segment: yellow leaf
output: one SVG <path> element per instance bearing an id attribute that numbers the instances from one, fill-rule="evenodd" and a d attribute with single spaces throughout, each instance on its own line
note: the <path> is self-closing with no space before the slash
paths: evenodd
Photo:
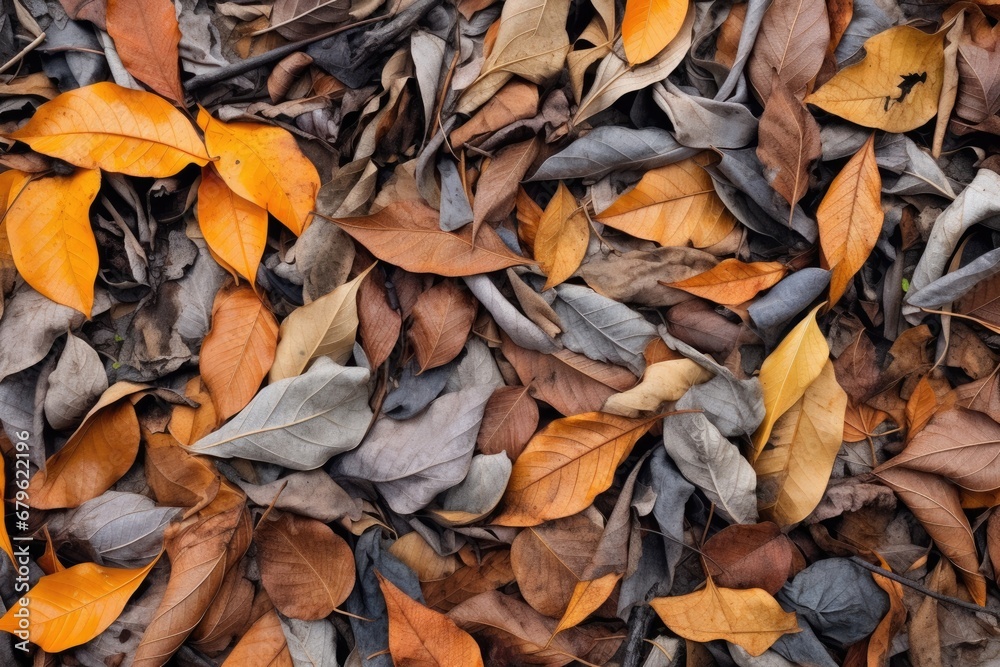
<path id="1" fill-rule="evenodd" d="M 212 165 L 203 169 L 201 182 L 198 189 L 197 215 L 200 228 L 207 244 L 225 263 L 253 285 L 260 260 L 266 245 L 268 215 L 265 209 L 233 192 L 226 184 Z"/>
<path id="2" fill-rule="evenodd" d="M 573 515 L 589 506 L 596 496 L 609 488 L 618 465 L 628 456 L 636 442 L 660 418 L 631 419 L 600 412 L 590 412 L 553 421 L 533 437 L 514 464 L 503 500 L 504 510 L 492 523 L 507 526 L 534 526 L 549 520 Z"/>
<path id="3" fill-rule="evenodd" d="M 31 146 L 35 151 L 61 159 L 80 167 L 122 173 L 135 176 L 160 178 L 174 175 L 190 163 L 205 165 L 209 160 L 205 147 L 187 118 L 161 97 L 142 91 L 127 89 L 108 82 L 102 82 L 64 93 L 39 107 L 28 123 L 10 136 Z"/>
<path id="4" fill-rule="evenodd" d="M 281 323 L 277 348 L 269 376 L 269 383 L 300 375 L 311 360 L 321 356 L 327 356 L 342 365 L 350 356 L 355 340 L 358 323 L 356 296 L 361 283 L 374 264 L 354 279 L 311 303 L 296 309 Z"/>
<path id="5" fill-rule="evenodd" d="M 822 371 L 829 357 L 829 347 L 815 319 L 822 304 L 815 308 L 798 324 L 792 329 L 777 347 L 763 362 L 759 376 L 762 387 L 766 417 L 753 436 L 754 460 L 760 454 L 768 440 L 775 422 L 797 402 Z"/>
<path id="6" fill-rule="evenodd" d="M 605 401 L 602 411 L 627 417 L 635 418 L 642 412 L 656 411 L 664 402 L 679 400 L 690 387 L 707 381 L 713 377 L 713 373 L 691 360 L 684 358 L 657 362 L 646 367 L 641 383 L 626 391 L 611 396 Z"/>
<path id="7" fill-rule="evenodd" d="M 17 199 L 25 186 L 31 180 L 32 176 L 26 173 L 11 169 L 0 174 L 0 210 L 5 212 Z"/>
<path id="8" fill-rule="evenodd" d="M 758 292 L 771 287 L 778 283 L 787 272 L 786 266 L 779 262 L 759 262 L 745 263 L 733 258 L 722 261 L 711 269 L 681 281 L 670 283 L 660 283 L 724 305 L 735 305 L 746 302 L 756 296 Z"/>
<path id="9" fill-rule="evenodd" d="M 158 560 L 159 555 L 145 567 L 133 569 L 110 568 L 91 563 L 84 563 L 40 578 L 35 586 L 16 602 L 0 620 L 0 630 L 14 634 L 23 639 L 27 639 L 49 653 L 56 653 L 87 642 L 101 633 L 116 620 L 133 594 Z"/>
<path id="10" fill-rule="evenodd" d="M 589 224 L 583 209 L 561 181 L 556 192 L 543 212 L 533 239 L 534 255 L 547 279 L 543 290 L 547 290 L 565 281 L 576 271 L 585 255 L 589 239 Z"/>
<path id="11" fill-rule="evenodd" d="M 840 71 L 816 92 L 806 97 L 805 101 L 854 123 L 891 132 L 906 132 L 924 125 L 936 115 L 944 78 L 944 31 L 930 35 L 910 26 L 897 26 L 868 38 L 864 45 L 867 56 L 863 60 Z"/>
<path id="12" fill-rule="evenodd" d="M 882 228 L 884 214 L 881 205 L 881 180 L 874 155 L 874 133 L 835 177 L 817 210 L 817 222 L 819 229 L 822 266 L 831 270 L 830 295 L 830 307 L 836 304 L 846 289 L 849 282 L 866 261 L 877 241 Z"/>
<path id="13" fill-rule="evenodd" d="M 682 246 L 692 244 L 696 247 L 706 247 L 717 243 L 727 236 L 735 226 L 736 221 L 716 193 L 710 175 L 693 159 L 687 159 L 680 162 L 646 172 L 634 189 L 624 194 L 597 217 L 601 222 L 639 238 L 655 241 L 664 246 Z"/>
<path id="14" fill-rule="evenodd" d="M 843 443 L 844 417 L 847 404 L 847 395 L 837 382 L 832 361 L 827 360 L 818 378 L 808 387 L 803 395 L 776 423 L 772 432 L 771 447 L 766 447 L 752 464 L 758 479 L 757 488 L 759 507 L 762 517 L 784 527 L 800 522 L 814 510 L 824 494 L 837 455 Z"/>
<path id="15" fill-rule="evenodd" d="M 389 650 L 394 665 L 457 667 L 482 667 L 483 662 L 479 646 L 473 637 L 456 625 L 449 617 L 430 609 L 414 600 L 375 570 L 386 605 L 389 628 Z"/>
<path id="16" fill-rule="evenodd" d="M 314 207 L 320 181 L 316 168 L 300 151 L 292 134 L 282 128 L 256 123 L 243 122 L 225 123 L 215 119 L 202 108 L 198 116 L 198 123 L 205 134 L 205 141 L 209 154 L 219 158 L 215 165 L 226 184 L 238 195 L 264 208 L 296 235 L 302 234 L 307 225 L 307 219 Z"/>
<path id="17" fill-rule="evenodd" d="M 100 173 L 92 170 L 77 170 L 72 176 L 56 176 L 35 180 L 27 184 L 7 213 L 6 226 L 13 260 L 21 276 L 36 290 L 53 301 L 80 311 L 89 318 L 92 310 L 99 259 L 97 245 L 89 218 L 89 209 L 100 188 Z"/>
<path id="18" fill-rule="evenodd" d="M 612 572 L 593 580 L 579 581 L 574 588 L 572 596 L 563 615 L 554 631 L 553 636 L 564 630 L 574 627 L 583 621 L 606 601 L 613 591 L 622 574 Z"/>
<path id="19" fill-rule="evenodd" d="M 681 637 L 697 642 L 706 642 L 717 639 L 723 639 L 741 647 L 753 656 L 762 655 L 781 635 L 799 632 L 795 614 L 784 611 L 775 599 L 765 591 L 759 588 L 743 589 L 718 588 L 709 577 L 704 589 L 686 595 L 652 599 L 650 604 L 667 627 Z"/>
<path id="20" fill-rule="evenodd" d="M 622 24 L 622 39 L 625 52 L 629 65 L 633 66 L 646 62 L 660 53 L 679 32 L 688 10 L 688 0 L 628 0 Z"/>

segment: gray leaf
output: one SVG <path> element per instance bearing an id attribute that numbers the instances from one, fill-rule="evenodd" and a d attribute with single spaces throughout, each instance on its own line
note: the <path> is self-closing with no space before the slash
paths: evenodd
<path id="1" fill-rule="evenodd" d="M 931 155 L 920 148 L 915 142 L 904 135 L 898 135 L 901 139 L 902 146 L 905 152 L 905 164 L 898 170 L 893 170 L 900 175 L 896 178 L 883 178 L 882 191 L 889 194 L 902 195 L 929 194 L 954 199 L 956 195 L 946 175 Z M 879 166 L 883 166 L 879 159 Z"/>
<path id="2" fill-rule="evenodd" d="M 884 9 L 887 3 L 882 3 L 877 0 L 855 0 L 853 4 L 853 12 L 852 17 L 835 51 L 838 66 L 842 68 L 859 52 L 867 39 L 878 33 L 888 29 L 896 24 L 894 18 L 887 15 Z"/>
<path id="3" fill-rule="evenodd" d="M 757 326 L 765 340 L 772 342 L 783 327 L 817 298 L 828 286 L 831 272 L 815 267 L 809 267 L 789 275 L 772 288 L 767 294 L 760 298 L 748 308 L 749 316 Z"/>
<path id="4" fill-rule="evenodd" d="M 720 100 L 728 100 L 739 87 L 745 87 L 745 80 L 742 74 L 754 46 L 761 23 L 766 10 L 770 4 L 770 0 L 749 0 L 733 65 L 728 75 L 716 94 L 715 99 Z"/>
<path id="5" fill-rule="evenodd" d="M 473 221 L 473 211 L 456 166 L 454 162 L 447 158 L 441 158 L 438 163 L 438 169 L 441 177 L 440 228 L 445 231 L 454 231 Z"/>
<path id="6" fill-rule="evenodd" d="M 376 422 L 360 447 L 338 458 L 333 465 L 334 474 L 373 482 L 394 511 L 403 514 L 413 513 L 429 504 L 437 494 L 454 486 L 465 478 L 471 464 L 473 449 L 487 401 L 494 390 L 488 387 L 474 387 L 437 398 L 420 416 L 401 422 L 382 417 Z"/>
<path id="7" fill-rule="evenodd" d="M 473 337 L 466 342 L 465 351 L 456 365 L 450 366 L 453 370 L 447 379 L 443 392 L 450 393 L 475 386 L 488 386 L 494 389 L 506 386 L 492 353 L 486 343 L 478 338 Z"/>
<path id="8" fill-rule="evenodd" d="M 668 131 L 657 128 L 634 129 L 618 126 L 602 126 L 595 129 L 575 141 L 558 153 L 545 160 L 529 181 L 581 178 L 596 180 L 614 171 L 633 170 L 646 170 L 674 163 L 696 154 L 697 150 L 681 146 Z"/>
<path id="9" fill-rule="evenodd" d="M 980 282 L 1000 273 L 1000 249 L 995 249 L 982 255 L 968 264 L 953 272 L 946 274 L 928 285 L 918 293 L 907 297 L 909 305 L 933 309 L 939 309 L 960 298 Z"/>
<path id="10" fill-rule="evenodd" d="M 738 380 L 720 375 L 704 383 L 691 387 L 675 406 L 677 410 L 690 409 L 701 409 L 710 422 L 726 437 L 750 436 L 764 419 L 765 411 L 761 386 L 757 378 Z"/>
<path id="11" fill-rule="evenodd" d="M 411 360 L 404 368 L 398 382 L 398 386 L 387 396 L 382 406 L 382 412 L 385 416 L 398 420 L 406 420 L 423 411 L 442 391 L 457 364 L 456 361 L 420 373 L 415 358 Z"/>
<path id="12" fill-rule="evenodd" d="M 265 507 L 273 502 L 275 507 L 319 520 L 324 523 L 330 523 L 347 515 L 354 520 L 360 519 L 360 501 L 354 499 L 323 470 L 312 470 L 301 472 L 295 472 L 267 484 L 253 484 L 238 477 L 230 479 L 239 486 L 255 504 Z"/>
<path id="13" fill-rule="evenodd" d="M 696 489 L 681 474 L 668 457 L 665 450 L 656 448 L 649 461 L 651 490 L 656 494 L 652 512 L 663 535 L 662 539 L 670 581 L 665 582 L 668 591 L 671 587 L 675 570 L 684 553 L 684 515 L 685 505 Z"/>
<path id="14" fill-rule="evenodd" d="M 337 639 L 336 629 L 329 620 L 323 619 L 312 621 L 307 621 L 291 618 L 287 618 L 279 614 L 281 625 L 292 660 L 294 667 L 339 667 L 336 657 Z"/>
<path id="15" fill-rule="evenodd" d="M 558 297 L 552 305 L 565 326 L 561 340 L 567 348 L 597 361 L 603 361 L 627 367 L 635 374 L 641 376 L 645 367 L 644 351 L 646 346 L 656 335 L 656 327 L 625 305 L 602 296 L 587 287 L 564 284 L 556 287 Z"/>
<path id="16" fill-rule="evenodd" d="M 279 381 L 262 389 L 243 410 L 221 428 L 193 444 L 189 450 L 198 453 L 227 458 L 236 457 L 273 463 L 297 470 L 307 470 L 319 467 L 336 454 L 355 448 L 360 442 L 371 420 L 372 414 L 367 402 L 369 373 L 363 369 L 342 367 L 326 357 L 319 357 L 305 374 Z"/>
<path id="17" fill-rule="evenodd" d="M 416 30 L 410 36 L 410 48 L 419 90 L 423 103 L 425 129 L 430 128 L 434 117 L 434 108 L 438 93 L 438 85 L 447 45 L 444 40 L 424 30 Z"/>
<path id="18" fill-rule="evenodd" d="M 77 425 L 86 413 L 97 401 L 100 396 L 108 387 L 108 382 L 104 367 L 97 352 L 83 340 L 71 334 L 67 336 L 66 345 L 53 372 L 49 378 L 49 390 L 45 398 L 44 407 L 45 415 L 50 425 L 57 430 L 69 429 Z"/>
<path id="19" fill-rule="evenodd" d="M 100 496 L 84 503 L 75 509 L 53 512 L 47 524 L 54 541 L 59 542 L 68 541 L 83 548 L 86 554 L 99 564 L 107 564 L 125 567 L 137 567 L 145 564 L 159 553 L 162 543 L 164 530 L 169 523 L 183 509 L 174 507 L 157 507 L 153 501 L 146 496 L 109 490 Z"/>
<path id="20" fill-rule="evenodd" d="M 831 558 L 814 563 L 797 574 L 794 579 L 783 587 L 777 595 L 778 601 L 793 608 L 800 617 L 804 618 L 820 637 L 842 649 L 870 635 L 889 610 L 890 603 L 887 593 L 880 588 L 866 570 L 844 558 Z"/>
<path id="21" fill-rule="evenodd" d="M 797 621 L 800 631 L 783 635 L 772 645 L 771 650 L 800 667 L 838 667 L 837 662 L 832 659 L 827 649 L 815 634 L 810 626 L 802 616 L 797 616 Z"/>
<path id="22" fill-rule="evenodd" d="M 493 317 L 499 327 L 519 346 L 547 354 L 557 351 L 560 346 L 549 337 L 543 330 L 522 314 L 509 302 L 503 296 L 487 275 L 482 274 L 462 278 L 476 298 Z"/>
<path id="23" fill-rule="evenodd" d="M 677 141 L 683 145 L 693 148 L 740 148 L 750 145 L 757 136 L 758 122 L 746 106 L 735 102 L 725 102 L 689 95 L 668 80 L 653 86 L 652 91 L 653 100 L 667 115 L 673 125 Z"/>
<path id="24" fill-rule="evenodd" d="M 477 455 L 473 457 L 468 473 L 464 481 L 448 490 L 442 501 L 442 510 L 460 512 L 481 517 L 491 511 L 499 502 L 506 488 L 513 465 L 505 452 L 491 455 Z"/>
<path id="25" fill-rule="evenodd" d="M 715 503 L 720 514 L 732 522 L 743 523 L 754 523 L 757 518 L 756 475 L 751 465 L 740 453 L 738 448 L 723 437 L 719 430 L 708 421 L 703 413 L 686 413 L 666 417 L 663 421 L 663 440 L 667 452 L 685 478 L 702 490 L 709 499 Z"/>

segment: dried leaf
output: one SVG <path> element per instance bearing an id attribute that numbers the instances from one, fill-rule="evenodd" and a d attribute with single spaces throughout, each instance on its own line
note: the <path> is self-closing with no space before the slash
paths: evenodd
<path id="1" fill-rule="evenodd" d="M 637 417 L 643 412 L 657 411 L 663 403 L 679 400 L 690 387 L 707 381 L 713 377 L 713 373 L 691 360 L 682 358 L 659 362 L 648 366 L 639 384 L 624 392 L 610 396 L 605 402 L 602 411 L 631 418 Z"/>
<path id="2" fill-rule="evenodd" d="M 202 169 L 202 177 L 198 190 L 198 201 L 197 214 L 200 228 L 207 244 L 226 264 L 254 285 L 260 260 L 266 246 L 268 218 L 265 209 L 233 192 L 225 183 L 213 165 Z"/>
<path id="3" fill-rule="evenodd" d="M 770 101 L 774 72 L 792 95 L 800 99 L 810 83 L 820 70 L 830 38 L 830 28 L 826 4 L 823 0 L 776 0 L 768 8 L 763 18 L 747 68 L 751 84 L 765 104 L 765 110 Z"/>
<path id="4" fill-rule="evenodd" d="M 412 324 L 408 332 L 421 372 L 449 363 L 463 350 L 477 313 L 477 301 L 453 280 L 446 280 L 420 294 L 412 310 Z"/>
<path id="5" fill-rule="evenodd" d="M 294 663 L 286 642 L 280 619 L 273 609 L 269 610 L 253 623 L 223 662 L 221 667 L 237 667 L 241 665 L 258 665 L 262 667 L 293 667 Z"/>
<path id="6" fill-rule="evenodd" d="M 622 36 L 623 46 L 630 66 L 641 64 L 653 58 L 674 39 L 681 30 L 688 8 L 687 0 L 629 0 L 626 5 L 622 26 Z"/>
<path id="7" fill-rule="evenodd" d="M 809 173 L 811 164 L 821 156 L 820 127 L 802 103 L 781 79 L 779 74 L 775 72 L 764 111 L 760 119 L 757 154 L 761 162 L 767 168 L 766 176 L 769 183 L 793 208 L 806 192 L 809 186 Z"/>
<path id="8" fill-rule="evenodd" d="M 661 284 L 725 305 L 738 305 L 755 297 L 759 292 L 775 285 L 783 278 L 788 268 L 780 262 L 760 262 L 744 263 L 736 259 L 726 259 L 711 269 L 681 281 Z"/>
<path id="9" fill-rule="evenodd" d="M 180 82 L 179 49 L 181 34 L 174 5 L 170 0 L 107 0 L 106 19 L 106 29 L 115 43 L 115 47 L 124 65 L 132 75 L 166 98 L 178 103 L 184 103 L 184 92 Z"/>
<path id="10" fill-rule="evenodd" d="M 772 595 L 776 594 L 786 582 L 792 570 L 794 560 L 793 553 L 796 548 L 789 538 L 783 534 L 776 524 L 768 522 L 757 524 L 727 526 L 707 540 L 702 548 L 707 574 L 725 588 L 747 589 L 754 588 L 762 589 Z"/>
<path id="11" fill-rule="evenodd" d="M 539 414 L 537 403 L 530 393 L 530 387 L 510 386 L 496 389 L 486 405 L 482 422 L 477 438 L 477 450 L 486 455 L 505 452 L 511 460 L 515 460 L 537 429 Z"/>
<path id="12" fill-rule="evenodd" d="M 534 255 L 547 279 L 543 288 L 547 290 L 565 281 L 576 271 L 585 255 L 590 235 L 589 223 L 582 208 L 564 184 L 560 183 L 557 190 L 542 214 L 533 242 Z"/>

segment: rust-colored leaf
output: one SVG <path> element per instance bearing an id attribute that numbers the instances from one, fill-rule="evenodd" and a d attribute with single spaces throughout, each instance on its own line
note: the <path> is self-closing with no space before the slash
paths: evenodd
<path id="1" fill-rule="evenodd" d="M 760 119 L 757 155 L 766 169 L 765 175 L 774 189 L 793 207 L 807 191 L 809 184 L 809 171 L 811 163 L 820 157 L 822 150 L 819 125 L 801 102 L 775 72 L 770 95 L 767 99 L 764 111 Z"/>
<path id="2" fill-rule="evenodd" d="M 511 386 L 498 388 L 492 395 L 487 403 L 477 439 L 477 450 L 484 454 L 494 454 L 503 451 L 513 460 L 517 458 L 537 428 L 539 417 L 537 402 L 530 394 L 530 387 Z"/>
<path id="3" fill-rule="evenodd" d="M 711 269 L 681 281 L 669 283 L 660 282 L 669 287 L 676 288 L 723 305 L 735 305 L 743 303 L 755 297 L 760 291 L 770 288 L 779 282 L 787 272 L 787 267 L 779 262 L 759 262 L 745 263 L 735 259 L 726 259 Z"/>
<path id="4" fill-rule="evenodd" d="M 179 56 L 179 45 L 181 34 L 174 5 L 170 0 L 107 0 L 106 19 L 106 29 L 115 42 L 115 47 L 128 72 L 161 95 L 179 103 L 184 102 L 184 93 L 180 79 Z"/>
<path id="5" fill-rule="evenodd" d="M 419 295 L 412 311 L 412 325 L 408 332 L 421 372 L 450 362 L 463 350 L 474 321 L 478 305 L 474 297 L 452 280 L 446 280 Z"/>
<path id="6" fill-rule="evenodd" d="M 705 543 L 702 549 L 708 574 L 722 587 L 739 589 L 760 588 L 773 595 L 782 587 L 790 575 L 793 564 L 793 544 L 782 532 L 777 524 L 770 522 L 748 525 L 731 525 L 718 532 Z"/>

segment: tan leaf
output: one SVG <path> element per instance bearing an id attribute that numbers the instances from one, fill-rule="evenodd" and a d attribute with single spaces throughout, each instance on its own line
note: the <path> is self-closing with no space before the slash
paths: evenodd
<path id="1" fill-rule="evenodd" d="M 246 667 L 251 665 L 255 667 L 293 667 L 294 663 L 288 647 L 280 619 L 273 609 L 268 609 L 247 631 L 222 663 L 222 667 Z"/>
<path id="2" fill-rule="evenodd" d="M 661 284 L 725 305 L 738 305 L 755 297 L 760 291 L 770 288 L 779 282 L 787 272 L 787 266 L 779 262 L 759 262 L 745 263 L 733 258 L 724 260 L 711 269 L 681 281 Z"/>
<path id="3" fill-rule="evenodd" d="M 483 663 L 479 647 L 475 640 L 446 616 L 434 611 L 414 600 L 376 571 L 380 587 L 386 603 L 389 627 L 389 651 L 395 665 L 404 665 L 481 667 Z"/>
<path id="4" fill-rule="evenodd" d="M 624 392 L 610 396 L 605 402 L 602 411 L 631 418 L 638 417 L 641 413 L 656 411 L 664 403 L 679 400 L 690 387 L 708 381 L 713 377 L 713 373 L 691 360 L 684 358 L 664 361 L 652 364 L 646 367 L 643 377 L 638 385 Z"/>
<path id="5" fill-rule="evenodd" d="M 759 126 L 757 155 L 766 169 L 765 176 L 773 188 L 793 207 L 808 190 L 810 165 L 822 155 L 819 124 L 775 72 L 771 88 Z"/>
<path id="6" fill-rule="evenodd" d="M 807 388 L 801 398 L 778 419 L 772 431 L 770 442 L 752 463 L 757 476 L 757 489 L 759 508 L 763 516 L 783 527 L 797 523 L 809 515 L 822 499 L 838 453 L 842 445 L 847 395 L 837 382 L 832 362 L 827 360 L 816 380 Z"/>
<path id="7" fill-rule="evenodd" d="M 927 377 L 923 377 L 917 383 L 906 404 L 905 413 L 907 421 L 907 440 L 911 440 L 915 436 L 920 433 L 940 407 L 936 394 Z"/>
<path id="8" fill-rule="evenodd" d="M 458 604 L 480 593 L 494 590 L 515 580 L 510 561 L 510 552 L 506 550 L 494 550 L 485 553 L 480 560 L 457 570 L 455 573 L 441 580 L 422 582 L 422 589 L 426 603 L 430 607 L 446 612 Z"/>
<path id="9" fill-rule="evenodd" d="M 359 287 L 374 264 L 360 275 L 316 300 L 292 311 L 280 325 L 279 338 L 273 363 L 268 376 L 270 383 L 300 375 L 312 360 L 325 355 L 342 365 L 350 358 L 355 340 L 358 324 L 357 295 Z"/>
<path id="10" fill-rule="evenodd" d="M 762 655 L 781 635 L 800 632 L 795 614 L 784 611 L 775 599 L 763 589 L 740 589 L 718 588 L 709 576 L 704 589 L 683 596 L 655 598 L 649 602 L 667 627 L 680 636 L 698 642 L 705 642 L 717 639 L 723 639 L 738 645 L 754 656 Z"/>
<path id="11" fill-rule="evenodd" d="M 576 200 L 562 182 L 542 214 L 533 243 L 534 255 L 547 279 L 543 291 L 552 288 L 568 279 L 578 268 L 585 255 L 590 235 L 590 226 L 582 207 L 578 205 Z"/>
<path id="12" fill-rule="evenodd" d="M 924 125 L 936 115 L 944 78 L 944 31 L 928 34 L 913 27 L 904 25 L 891 28 L 868 39 L 864 45 L 866 56 L 862 61 L 843 69 L 818 90 L 804 100 L 854 123 L 891 132 L 906 132 Z"/>
<path id="13" fill-rule="evenodd" d="M 822 266 L 831 270 L 830 297 L 831 307 L 839 301 L 851 279 L 863 265 L 873 249 L 881 231 L 884 215 L 881 205 L 881 180 L 875 158 L 873 134 L 835 177 L 817 210 L 817 222 L 819 229 Z"/>
<path id="14" fill-rule="evenodd" d="M 270 310 L 250 287 L 244 285 L 219 292 L 216 296 L 212 316 L 212 328 L 204 339 L 199 357 L 199 369 L 221 420 L 227 419 L 244 408 L 255 395 L 273 362 L 277 344 L 278 324 Z"/>
<path id="15" fill-rule="evenodd" d="M 815 319 L 822 304 L 808 313 L 786 336 L 762 364 L 759 376 L 763 392 L 765 411 L 765 418 L 753 436 L 754 454 L 750 459 L 757 459 L 770 437 L 771 432 L 778 418 L 786 412 L 802 397 L 806 390 L 821 374 L 829 357 L 829 347 Z"/>
<path id="16" fill-rule="evenodd" d="M 697 247 L 708 247 L 724 239 L 735 226 L 736 221 L 716 193 L 710 176 L 695 159 L 690 158 L 680 162 L 648 171 L 634 188 L 617 199 L 612 205 L 597 216 L 599 221 L 639 238 L 655 241 L 664 246 L 682 246 L 690 243 Z"/>
<path id="17" fill-rule="evenodd" d="M 478 304 L 476 300 L 453 280 L 446 280 L 420 294 L 412 310 L 412 325 L 408 332 L 421 372 L 450 362 L 463 350 L 476 315 Z"/>
<path id="18" fill-rule="evenodd" d="M 659 417 L 643 419 L 629 419 L 605 413 L 593 412 L 555 420 L 535 435 L 515 462 L 503 501 L 503 512 L 492 521 L 501 526 L 533 526 L 548 520 L 572 515 L 588 507 L 597 495 L 610 487 L 617 467 L 631 451 L 636 442 Z"/>
<path id="19" fill-rule="evenodd" d="M 257 527 L 255 533 L 262 584 L 278 610 L 287 616 L 304 620 L 316 620 L 326 617 L 347 599 L 355 584 L 355 571 L 353 554 L 346 542 L 320 521 L 293 514 L 273 510 Z"/>

